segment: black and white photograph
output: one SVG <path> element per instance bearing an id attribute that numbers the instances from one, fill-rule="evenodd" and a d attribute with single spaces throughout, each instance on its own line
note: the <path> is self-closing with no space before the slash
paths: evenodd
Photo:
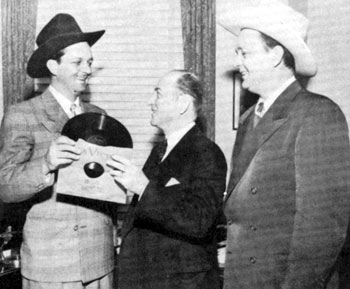
<path id="1" fill-rule="evenodd" d="M 346 0 L 7 0 L 1 0 L 0 11 L 0 289 L 350 289 L 350 64 L 350 2 Z"/>

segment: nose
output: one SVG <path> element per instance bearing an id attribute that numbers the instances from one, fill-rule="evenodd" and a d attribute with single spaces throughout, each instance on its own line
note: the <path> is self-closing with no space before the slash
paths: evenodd
<path id="1" fill-rule="evenodd" d="M 148 105 L 150 106 L 155 104 L 156 96 L 156 95 L 157 94 L 153 93 L 148 100 Z"/>
<path id="2" fill-rule="evenodd" d="M 92 72 L 91 63 L 85 62 L 86 63 L 82 63 L 80 66 L 80 70 L 88 75 L 91 75 Z"/>
<path id="3" fill-rule="evenodd" d="M 234 70 L 238 70 L 239 68 L 242 64 L 242 57 L 241 53 L 237 53 L 235 58 L 234 59 L 233 63 L 234 65 Z"/>

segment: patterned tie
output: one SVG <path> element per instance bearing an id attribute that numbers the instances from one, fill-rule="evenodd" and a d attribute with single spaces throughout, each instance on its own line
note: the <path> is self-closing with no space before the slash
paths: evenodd
<path id="1" fill-rule="evenodd" d="M 70 108 L 70 110 L 72 114 L 73 117 L 77 115 L 77 105 L 73 103 Z"/>
<path id="2" fill-rule="evenodd" d="M 264 103 L 262 102 L 261 101 L 258 105 L 257 112 L 260 113 L 263 111 L 264 107 Z"/>
<path id="3" fill-rule="evenodd" d="M 256 127 L 260 120 L 261 120 L 262 116 L 258 115 L 255 112 L 254 118 L 254 122 L 253 124 L 254 128 Z M 264 103 L 262 102 L 258 104 L 258 108 L 257 108 L 256 112 L 260 114 L 264 109 Z"/>
<path id="4" fill-rule="evenodd" d="M 166 151 L 167 145 L 167 139 L 166 141 L 165 137 L 163 141 L 159 143 L 158 148 L 158 154 L 157 163 L 159 164 L 161 163 Z"/>

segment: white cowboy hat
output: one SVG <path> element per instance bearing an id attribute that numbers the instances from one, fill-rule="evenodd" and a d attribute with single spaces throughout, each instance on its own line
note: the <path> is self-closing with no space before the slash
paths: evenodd
<path id="1" fill-rule="evenodd" d="M 257 5 L 245 6 L 239 6 L 226 13 L 218 19 L 218 24 L 226 29 L 233 34 L 238 35 L 241 29 L 246 28 L 257 30 L 271 37 L 288 49 L 295 59 L 295 69 L 297 74 L 311 77 L 315 75 L 317 71 L 317 66 L 310 50 L 307 46 L 305 42 L 309 25 L 309 21 L 300 13 L 294 10 L 290 7 L 276 0 L 261 0 Z"/>

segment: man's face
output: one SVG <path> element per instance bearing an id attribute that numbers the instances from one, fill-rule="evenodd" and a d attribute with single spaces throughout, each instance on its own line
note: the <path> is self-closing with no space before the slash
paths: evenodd
<path id="1" fill-rule="evenodd" d="M 236 50 L 237 56 L 237 65 L 241 74 L 243 82 L 242 83 L 242 87 L 254 93 L 260 94 L 266 90 L 266 86 L 268 85 L 272 70 L 274 66 L 272 62 L 271 51 L 266 47 L 259 31 L 248 29 L 242 29 L 238 37 L 238 45 Z"/>
<path id="2" fill-rule="evenodd" d="M 91 66 L 93 61 L 91 49 L 87 42 L 81 42 L 69 46 L 64 49 L 64 54 L 61 58 L 57 63 L 56 78 L 58 84 L 63 92 L 70 94 L 78 95 L 86 89 L 88 78 L 91 74 Z"/>
<path id="3" fill-rule="evenodd" d="M 175 85 L 176 81 L 175 75 L 169 74 L 161 78 L 156 88 L 154 94 L 151 98 L 149 102 L 152 112 L 151 121 L 151 125 L 156 126 L 164 130 L 172 124 L 179 117 L 178 108 L 177 110 L 178 91 Z"/>

